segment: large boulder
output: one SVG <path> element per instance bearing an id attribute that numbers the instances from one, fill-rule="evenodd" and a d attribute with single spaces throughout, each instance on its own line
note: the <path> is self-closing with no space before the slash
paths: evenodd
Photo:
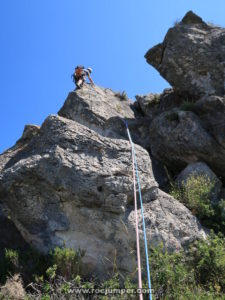
<path id="1" fill-rule="evenodd" d="M 185 100 L 185 98 L 172 89 L 166 89 L 160 94 L 154 94 L 152 93 L 144 95 L 137 95 L 135 96 L 137 101 L 134 104 L 135 107 L 139 108 L 139 109 L 145 117 L 147 117 L 151 120 L 161 113 L 172 109 L 180 106 Z"/>
<path id="2" fill-rule="evenodd" d="M 61 116 L 75 121 L 95 131 L 101 135 L 107 137 L 127 140 L 128 139 L 125 121 L 127 122 L 134 142 L 140 145 L 146 149 L 150 149 L 149 133 L 150 121 L 148 118 L 143 118 L 134 108 L 131 100 L 122 98 L 120 93 L 113 92 L 111 89 L 105 89 L 98 86 L 93 87 L 88 84 L 84 84 L 83 88 L 69 93 L 69 94 L 63 106 L 58 113 Z"/>
<path id="3" fill-rule="evenodd" d="M 225 29 L 205 23 L 201 18 L 192 12 L 190 10 L 185 16 L 180 23 L 177 23 L 174 27 L 169 29 L 163 42 L 150 49 L 145 55 L 147 62 L 157 69 L 162 76 L 177 90 L 185 94 L 191 95 L 193 98 L 197 98 L 203 95 L 210 95 L 215 94 L 220 95 L 224 95 L 225 67 Z"/>
<path id="4" fill-rule="evenodd" d="M 133 187 L 130 144 L 123 140 L 105 138 L 88 128 L 76 122 L 54 115 L 47 118 L 37 135 L 33 137 L 27 142 L 5 153 L 1 157 L 0 190 L 0 199 L 8 207 L 10 216 L 25 240 L 32 246 L 45 253 L 56 246 L 66 245 L 87 250 L 86 259 L 90 269 L 99 274 L 110 268 L 104 260 L 105 257 L 111 259 L 114 254 L 114 249 L 118 250 L 119 269 L 127 271 L 132 271 L 134 257 L 126 254 L 133 241 L 132 235 L 127 235 L 124 225 L 124 212 L 133 206 Z M 157 197 L 157 184 L 152 173 L 151 164 L 148 153 L 142 148 L 137 146 L 136 149 L 144 200 L 149 201 Z"/>
<path id="5" fill-rule="evenodd" d="M 57 246 L 64 246 L 84 249 L 86 253 L 84 260 L 86 273 L 103 277 L 114 268 L 112 262 L 116 260 L 118 270 L 124 273 L 132 273 L 136 268 L 135 243 L 135 228 L 133 198 L 133 188 L 131 151 L 129 142 L 123 139 L 109 138 L 102 135 L 83 125 L 79 122 L 55 115 L 51 115 L 46 119 L 41 128 L 27 127 L 26 132 L 14 147 L 3 153 L 0 157 L 0 199 L 8 209 L 8 214 L 25 240 L 35 248 L 44 253 Z M 205 238 L 206 233 L 191 212 L 175 199 L 160 191 L 154 178 L 150 158 L 146 150 L 139 146 L 135 145 L 143 196 L 147 233 L 148 237 L 155 245 L 163 241 L 166 248 L 173 250 L 185 246 L 195 239 Z"/>
<path id="6" fill-rule="evenodd" d="M 208 131 L 223 148 L 225 149 L 225 122 L 224 118 L 225 114 L 225 97 L 223 97 L 212 95 L 214 96 L 205 96 L 196 102 L 193 108 L 196 113 L 199 117 L 203 125 Z"/>
<path id="7" fill-rule="evenodd" d="M 121 122 L 120 118 L 121 119 L 134 119 L 134 113 L 131 107 L 132 102 L 129 100 L 123 100 L 118 96 L 121 94 L 113 92 L 111 89 L 106 89 L 96 86 L 92 87 L 92 86 L 88 84 L 84 84 L 83 88 L 69 93 L 69 94 L 63 106 L 59 111 L 58 114 L 63 117 L 73 120 L 94 130 L 102 135 L 110 135 L 110 133 L 115 135 L 116 133 L 111 130 L 111 126 L 107 126 L 111 119 L 113 118 L 115 123 L 115 119 L 117 116 L 117 122 Z M 116 135 L 119 136 L 120 132 Z"/>
<path id="8" fill-rule="evenodd" d="M 172 197 L 160 190 L 156 200 L 150 202 L 145 204 L 144 208 L 145 212 L 145 219 L 147 231 L 147 239 L 152 246 L 156 246 L 162 243 L 167 250 L 171 251 L 178 250 L 189 245 L 193 241 L 197 239 L 206 237 L 206 233 L 197 220 L 184 205 L 176 200 Z M 131 224 L 134 228 L 134 217 L 135 219 L 134 211 L 131 211 L 128 217 L 128 224 Z M 143 229 L 141 225 L 141 213 L 139 210 L 139 226 L 140 234 L 143 240 Z"/>
<path id="9" fill-rule="evenodd" d="M 225 160 L 225 149 L 219 145 L 216 141 L 202 125 L 197 115 L 190 111 L 185 111 L 173 110 L 171 111 L 162 113 L 155 118 L 151 123 L 150 132 L 151 148 L 152 154 L 166 165 L 178 171 L 184 168 L 187 164 L 199 161 L 205 161 L 216 174 L 224 178 Z"/>

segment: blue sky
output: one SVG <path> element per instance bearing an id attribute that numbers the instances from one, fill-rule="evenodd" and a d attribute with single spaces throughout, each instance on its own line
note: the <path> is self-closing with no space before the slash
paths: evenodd
<path id="1" fill-rule="evenodd" d="M 225 6 L 225 0 L 174 0 L 162 1 L 140 0 L 46 0 L 0 0 L 0 99 L 1 107 L 0 130 L 0 153 L 14 144 L 21 135 L 25 124 L 35 124 L 40 125 L 49 114 L 58 112 L 67 95 L 74 87 L 70 77 L 77 63 L 92 67 L 94 71 L 92 77 L 95 83 L 101 86 L 111 88 L 116 91 L 126 91 L 130 98 L 134 99 L 135 94 L 143 94 L 151 92 L 160 92 L 169 85 L 155 70 L 146 63 L 144 55 L 149 48 L 162 41 L 167 31 L 175 21 L 181 19 L 188 10 L 192 10 L 206 20 L 225 27 L 225 20 L 224 16 Z"/>

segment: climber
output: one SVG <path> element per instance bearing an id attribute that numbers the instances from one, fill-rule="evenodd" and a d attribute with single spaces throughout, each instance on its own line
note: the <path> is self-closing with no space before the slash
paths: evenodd
<path id="1" fill-rule="evenodd" d="M 76 85 L 77 89 L 80 89 L 83 85 L 86 79 L 86 75 L 87 76 L 92 86 L 94 86 L 94 83 L 90 75 L 92 73 L 92 69 L 90 68 L 83 68 L 85 67 L 80 65 L 76 67 L 73 76 L 73 80 Z"/>

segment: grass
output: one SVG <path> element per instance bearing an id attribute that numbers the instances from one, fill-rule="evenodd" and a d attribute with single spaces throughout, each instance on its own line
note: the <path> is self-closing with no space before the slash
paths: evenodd
<path id="1" fill-rule="evenodd" d="M 193 111 L 194 106 L 194 102 L 186 101 L 184 101 L 181 106 L 180 105 L 181 110 L 186 111 Z"/>
<path id="2" fill-rule="evenodd" d="M 116 98 L 117 97 L 122 101 L 128 101 L 129 99 L 126 92 L 124 90 L 123 92 L 119 92 L 115 93 Z"/>

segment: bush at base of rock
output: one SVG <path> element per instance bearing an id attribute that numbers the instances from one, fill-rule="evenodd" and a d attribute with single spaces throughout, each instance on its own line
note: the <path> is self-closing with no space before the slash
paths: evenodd
<path id="1" fill-rule="evenodd" d="M 199 300 L 208 299 L 221 299 L 225 292 L 225 254 L 224 250 L 225 246 L 225 238 L 221 235 L 211 234 L 206 241 L 196 241 L 187 251 L 176 252 L 170 253 L 161 245 L 156 248 L 151 249 L 149 253 L 151 274 L 152 288 L 154 291 L 153 299 L 195 299 Z M 133 278 L 125 278 L 119 273 L 113 274 L 103 282 L 93 278 L 83 278 L 77 275 L 68 279 L 58 274 L 57 268 L 62 268 L 55 265 L 46 267 L 45 272 L 42 276 L 36 277 L 36 281 L 27 285 L 27 293 L 25 299 L 38 299 L 42 300 L 59 299 L 72 299 L 71 291 L 74 289 L 128 289 L 137 289 L 137 283 L 135 283 L 138 274 L 133 274 Z M 67 266 L 69 257 L 72 257 L 70 269 L 77 268 L 77 259 L 74 261 L 75 251 L 66 248 L 62 249 L 57 249 L 52 253 L 55 254 L 55 260 L 51 259 L 52 263 L 58 262 L 59 266 Z M 12 278 L 7 280 L 0 293 L 0 299 L 7 299 L 10 294 L 11 299 L 16 299 L 12 293 L 16 294 L 15 285 L 19 282 L 20 288 L 20 292 L 26 294 L 19 275 L 16 275 Z M 95 295 L 80 294 L 72 297 L 77 300 L 92 299 L 101 299 L 99 300 L 118 299 L 127 300 L 136 299 L 136 295 L 131 294 Z M 143 280 L 143 289 L 148 287 L 146 277 Z M 143 272 L 145 269 L 145 263 L 143 260 Z M 148 299 L 146 294 L 143 299 Z M 17 279 L 12 279 L 16 276 Z"/>
<path id="2" fill-rule="evenodd" d="M 59 274 L 67 279 L 69 279 L 74 277 L 79 274 L 80 274 L 81 269 L 82 259 L 85 255 L 85 251 L 81 250 L 75 251 L 74 249 L 66 248 L 62 248 L 56 247 L 52 253 L 53 264 L 58 267 L 57 268 Z"/>
<path id="3" fill-rule="evenodd" d="M 210 201 L 211 195 L 215 185 L 215 183 L 207 177 L 203 175 L 192 175 L 187 179 L 185 183 L 177 184 L 171 183 L 170 193 L 172 196 L 180 201 L 191 210 L 193 214 L 200 218 L 201 223 L 209 228 L 213 229 L 217 232 L 225 232 L 225 220 L 223 216 L 222 216 L 225 205 L 225 201 L 222 199 L 215 204 Z"/>

